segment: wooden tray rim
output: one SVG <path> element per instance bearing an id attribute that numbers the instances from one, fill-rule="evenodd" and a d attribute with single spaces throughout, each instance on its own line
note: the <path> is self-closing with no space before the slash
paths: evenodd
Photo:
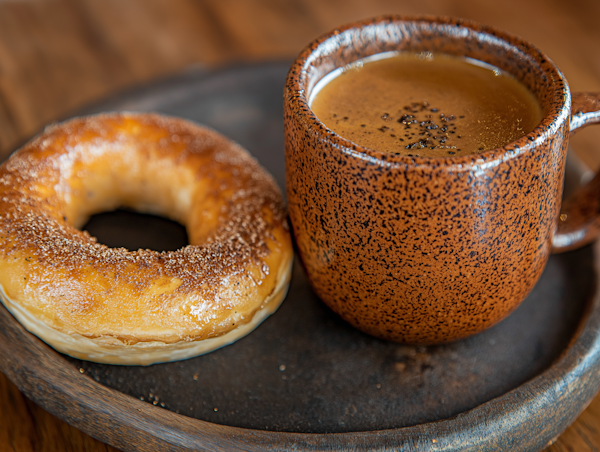
<path id="1" fill-rule="evenodd" d="M 126 451 L 223 451 L 238 450 L 251 451 L 274 450 L 365 450 L 380 451 L 399 450 L 426 451 L 439 449 L 447 451 L 538 450 L 549 446 L 586 408 L 600 388 L 600 294 L 598 287 L 600 264 L 600 241 L 593 246 L 596 289 L 572 342 L 551 367 L 526 383 L 503 395 L 452 418 L 403 428 L 361 432 L 323 434 L 278 432 L 239 428 L 198 420 L 157 407 L 102 385 L 64 361 L 61 355 L 25 330 L 1 304 L 0 313 L 0 369 L 25 395 L 54 415 L 99 440 Z M 198 84 L 198 76 L 212 76 L 212 72 L 202 70 L 152 85 L 172 86 L 174 79 L 188 80 Z"/>
<path id="2" fill-rule="evenodd" d="M 450 419 L 403 428 L 363 432 L 323 434 L 261 431 L 220 425 L 187 417 L 152 405 L 101 385 L 69 364 L 56 352 L 24 329 L 3 306 L 0 310 L 0 343 L 1 349 L 12 351 L 1 356 L 0 369 L 24 393 L 49 412 L 98 439 L 121 449 L 149 451 L 162 450 L 192 451 L 259 450 L 387 450 L 399 448 L 420 451 L 440 449 L 447 450 L 530 450 L 546 447 L 579 415 L 600 388 L 600 294 L 596 290 L 579 330 L 571 344 L 553 366 L 525 384 L 497 398 Z M 594 245 L 594 267 L 598 277 L 600 242 Z"/>

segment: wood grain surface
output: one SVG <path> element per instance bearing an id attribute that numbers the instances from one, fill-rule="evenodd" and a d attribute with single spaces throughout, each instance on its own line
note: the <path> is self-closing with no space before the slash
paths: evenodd
<path id="1" fill-rule="evenodd" d="M 292 58 L 310 41 L 322 33 L 344 23 L 384 13 L 449 15 L 469 18 L 517 34 L 539 47 L 562 69 L 574 91 L 600 91 L 600 2 L 595 0 L 506 0 L 493 2 L 478 0 L 297 0 L 195 0 L 22 0 L 0 2 L 0 157 L 4 158 L 17 146 L 50 121 L 67 116 L 84 105 L 130 87 L 181 72 L 193 65 L 212 67 L 238 61 Z M 0 451 L 98 451 L 117 450 L 93 439 L 52 416 L 28 400 L 0 373 Z M 597 397 L 583 414 L 548 450 L 554 451 L 597 451 L 600 447 L 600 397 Z M 600 127 L 591 127 L 576 135 L 572 141 L 575 151 L 592 168 L 600 168 Z"/>

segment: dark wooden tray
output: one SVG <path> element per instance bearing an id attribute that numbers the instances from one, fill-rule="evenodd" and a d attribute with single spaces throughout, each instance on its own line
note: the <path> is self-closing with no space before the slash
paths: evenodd
<path id="1" fill-rule="evenodd" d="M 424 347 L 406 346 L 381 341 L 354 330 L 329 311 L 310 290 L 300 266 L 296 264 L 289 294 L 279 311 L 245 339 L 210 354 L 190 360 L 147 367 L 109 366 L 80 361 L 61 355 L 25 331 L 4 308 L 0 307 L 0 369 L 29 397 L 51 413 L 99 439 L 124 450 L 417 450 L 535 450 L 544 448 L 578 416 L 600 387 L 600 302 L 597 285 L 600 247 L 595 246 L 552 257 L 541 279 L 529 297 L 509 318 L 480 335 L 444 346 Z M 226 68 L 215 72 L 193 71 L 176 78 L 142 88 L 96 106 L 87 112 L 111 110 L 151 110 L 189 118 L 209 125 L 243 144 L 284 186 L 284 165 L 281 97 L 288 64 L 274 63 Z M 103 241 L 112 245 L 168 247 L 176 246 L 161 239 L 172 234 L 161 232 L 162 223 L 144 218 L 118 213 L 121 234 L 111 230 L 112 216 L 95 218 L 88 228 Z M 148 245 L 138 243 L 139 230 L 125 238 L 124 227 L 142 221 L 144 230 L 157 232 Z"/>

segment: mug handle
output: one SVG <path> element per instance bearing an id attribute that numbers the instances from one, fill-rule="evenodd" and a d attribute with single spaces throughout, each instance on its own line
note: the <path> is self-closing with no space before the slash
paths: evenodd
<path id="1" fill-rule="evenodd" d="M 594 241 L 600 234 L 600 170 L 590 182 L 576 190 L 568 199 L 563 202 L 556 232 L 552 244 L 552 253 L 558 253 L 575 249 Z M 600 122 L 600 93 L 575 93 L 572 97 L 572 111 L 569 136 L 581 128 L 588 125 Z"/>

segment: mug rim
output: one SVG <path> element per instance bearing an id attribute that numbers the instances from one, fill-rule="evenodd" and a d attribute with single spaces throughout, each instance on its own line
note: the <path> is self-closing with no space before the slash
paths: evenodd
<path id="1" fill-rule="evenodd" d="M 471 20 L 444 16 L 418 15 L 382 15 L 341 26 L 319 37 L 306 46 L 295 59 L 290 68 L 286 79 L 284 100 L 290 104 L 292 111 L 299 116 L 305 116 L 305 120 L 299 121 L 311 135 L 317 135 L 334 144 L 331 148 L 353 157 L 364 160 L 369 163 L 389 167 L 401 166 L 442 167 L 459 171 L 475 167 L 489 167 L 532 151 L 541 143 L 555 135 L 564 124 L 570 120 L 571 112 L 571 94 L 567 80 L 554 62 L 536 47 L 518 36 Z M 306 83 L 309 77 L 308 70 L 313 60 L 313 56 L 326 48 L 329 41 L 342 34 L 349 33 L 355 29 L 362 29 L 384 23 L 415 23 L 443 24 L 466 28 L 473 32 L 491 35 L 511 47 L 515 47 L 535 60 L 554 86 L 552 90 L 550 111 L 543 115 L 542 119 L 532 131 L 516 140 L 498 148 L 487 150 L 478 154 L 469 154 L 460 156 L 432 157 L 410 156 L 385 152 L 359 145 L 331 130 L 320 121 L 309 106 Z"/>

